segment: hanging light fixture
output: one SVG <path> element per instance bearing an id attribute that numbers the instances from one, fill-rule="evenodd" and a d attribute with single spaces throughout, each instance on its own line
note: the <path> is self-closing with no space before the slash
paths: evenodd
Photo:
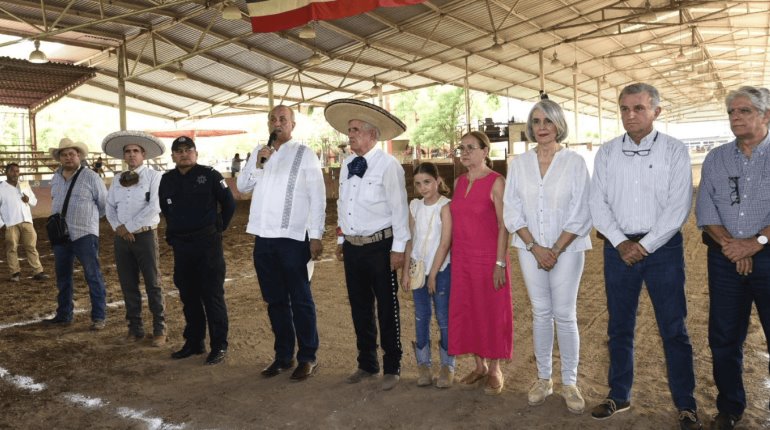
<path id="1" fill-rule="evenodd" d="M 580 72 L 577 61 L 575 61 L 571 67 L 572 73 L 574 75 L 578 75 Z"/>
<path id="2" fill-rule="evenodd" d="M 556 51 L 554 51 L 550 63 L 552 66 L 556 66 L 560 65 L 560 61 L 558 60 L 558 56 Z"/>
<path id="3" fill-rule="evenodd" d="M 377 96 L 380 90 L 381 90 L 381 86 L 377 83 L 376 75 L 373 79 L 373 85 L 371 88 L 370 92 L 373 96 Z"/>
<path id="4" fill-rule="evenodd" d="M 176 80 L 183 80 L 188 79 L 188 75 L 183 70 L 183 63 L 179 61 L 179 68 L 174 74 L 173 79 Z"/>
<path id="5" fill-rule="evenodd" d="M 49 62 L 49 61 L 45 53 L 39 49 L 40 43 L 39 39 L 34 41 L 35 50 L 32 51 L 29 56 L 28 59 L 29 62 L 37 64 L 41 64 Z"/>
<path id="6" fill-rule="evenodd" d="M 307 23 L 299 32 L 298 36 L 302 39 L 313 39 L 317 36 L 315 28 L 310 24 L 312 23 Z"/>
<path id="7" fill-rule="evenodd" d="M 495 54 L 502 54 L 504 51 L 503 45 L 500 42 L 496 34 L 493 39 L 494 43 L 490 49 L 491 52 Z"/>
<path id="8" fill-rule="evenodd" d="M 241 20 L 241 11 L 237 5 L 231 3 L 222 9 L 222 18 L 226 20 Z"/>
<path id="9" fill-rule="evenodd" d="M 683 49 L 680 45 L 680 49 L 678 54 L 675 58 L 677 62 L 683 62 L 687 61 L 687 58 L 683 52 Z"/>
<path id="10" fill-rule="evenodd" d="M 313 52 L 315 53 L 307 60 L 307 65 L 310 66 L 315 66 L 319 65 L 323 62 L 323 58 L 317 52 Z"/>

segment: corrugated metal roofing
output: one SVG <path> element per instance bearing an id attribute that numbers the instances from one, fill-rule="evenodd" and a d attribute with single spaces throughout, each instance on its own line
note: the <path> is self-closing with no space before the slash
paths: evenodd
<path id="1" fill-rule="evenodd" d="M 543 50 L 545 88 L 551 99 L 572 108 L 572 64 L 577 60 L 580 70 L 576 78 L 580 111 L 594 114 L 598 100 L 597 81 L 602 82 L 603 109 L 613 114 L 616 89 L 640 79 L 658 85 L 665 102 L 667 119 L 673 121 L 725 117 L 720 104 L 726 92 L 744 84 L 769 86 L 768 44 L 770 21 L 767 2 L 635 0 L 434 0 L 409 7 L 380 9 L 365 14 L 336 21 L 314 23 L 316 39 L 299 39 L 299 28 L 271 34 L 251 34 L 249 20 L 227 21 L 220 18 L 221 2 L 167 0 L 165 4 L 116 1 L 99 3 L 92 0 L 45 0 L 45 15 L 48 26 L 58 19 L 57 28 L 45 30 L 39 2 L 32 0 L 0 0 L 0 8 L 21 18 L 28 26 L 0 14 L 0 32 L 76 46 L 80 51 L 69 54 L 77 64 L 93 65 L 101 72 L 94 85 L 78 90 L 77 96 L 92 88 L 95 101 L 114 104 L 114 97 L 107 99 L 108 88 L 117 91 L 116 47 L 126 40 L 128 56 L 128 108 L 180 121 L 198 114 L 223 115 L 267 107 L 268 79 L 274 83 L 274 95 L 292 103 L 324 104 L 339 97 L 368 97 L 375 77 L 386 93 L 440 83 L 462 85 L 467 71 L 471 88 L 529 100 L 536 98 L 540 87 L 539 50 Z M 182 81 L 172 80 L 181 63 L 189 79 Z M 315 67 L 307 62 L 316 51 L 324 60 Z M 499 53 L 492 49 L 496 34 L 503 46 Z M 686 61 L 675 61 L 681 47 Z M 558 53 L 558 62 L 551 64 L 553 53 Z"/>

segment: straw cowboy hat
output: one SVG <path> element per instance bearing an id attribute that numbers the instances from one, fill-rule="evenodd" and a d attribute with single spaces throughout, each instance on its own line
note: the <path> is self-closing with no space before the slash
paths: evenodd
<path id="1" fill-rule="evenodd" d="M 406 131 L 406 125 L 399 119 L 387 111 L 373 104 L 358 100 L 352 99 L 339 99 L 329 103 L 326 107 L 324 111 L 327 122 L 338 131 L 347 135 L 348 129 L 348 122 L 351 120 L 359 120 L 370 124 L 378 128 L 380 132 L 380 140 L 384 141 L 392 139 L 398 136 Z"/>
<path id="2" fill-rule="evenodd" d="M 70 139 L 65 137 L 61 139 L 57 148 L 51 148 L 50 153 L 53 159 L 59 162 L 59 158 L 61 150 L 71 148 L 76 149 L 78 152 L 81 160 L 87 158 L 89 150 L 86 144 L 82 142 L 74 142 Z"/>
<path id="3" fill-rule="evenodd" d="M 137 145 L 144 149 L 145 155 L 145 159 L 151 159 L 160 156 L 165 153 L 166 148 L 162 141 L 153 135 L 142 131 L 120 131 L 114 132 L 106 136 L 102 142 L 102 150 L 109 156 L 120 159 L 124 157 L 124 149 L 126 145 L 132 144 Z"/>

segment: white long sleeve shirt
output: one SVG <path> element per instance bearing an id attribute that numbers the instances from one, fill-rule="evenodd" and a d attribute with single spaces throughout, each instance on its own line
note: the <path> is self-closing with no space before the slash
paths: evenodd
<path id="1" fill-rule="evenodd" d="M 541 177 L 537 154 L 534 149 L 515 157 L 509 166 L 504 197 L 504 220 L 507 228 L 512 234 L 526 226 L 537 243 L 546 247 L 552 247 L 564 230 L 579 236 L 562 251 L 575 252 L 591 249 L 591 242 L 588 236 L 592 226 L 588 203 L 590 184 L 590 178 L 584 159 L 578 154 L 565 148 L 556 152 L 545 176 Z M 517 248 L 526 249 L 526 244 L 517 234 L 513 234 L 512 245 Z"/>
<path id="2" fill-rule="evenodd" d="M 37 200 L 28 183 L 24 181 L 18 181 L 17 186 L 13 186 L 4 181 L 0 183 L 0 228 L 4 225 L 13 226 L 25 222 L 32 222 L 33 219 L 30 208 L 36 206 Z M 26 195 L 29 199 L 28 203 L 22 202 L 22 195 Z"/>
<path id="3" fill-rule="evenodd" d="M 310 148 L 295 141 L 291 140 L 280 145 L 261 169 L 256 167 L 258 153 L 262 146 L 256 147 L 237 179 L 238 190 L 243 193 L 252 193 L 247 233 L 266 238 L 288 238 L 304 242 L 306 233 L 309 239 L 321 239 L 324 229 L 326 202 L 326 191 L 320 163 L 316 155 Z"/>
<path id="4" fill-rule="evenodd" d="M 339 227 L 345 235 L 368 236 L 388 227 L 393 228 L 393 243 L 391 248 L 393 252 L 403 252 L 410 237 L 408 218 L 408 207 L 404 171 L 400 163 L 391 155 L 384 152 L 378 148 L 374 148 L 364 155 L 367 162 L 367 169 L 363 177 L 353 176 L 348 178 L 348 165 L 357 156 L 351 155 L 344 161 L 340 174 L 339 196 L 337 203 Z"/>
<path id="5" fill-rule="evenodd" d="M 142 165 L 134 171 L 139 175 L 138 183 L 129 187 L 125 187 L 120 184 L 118 174 L 114 179 L 108 191 L 106 209 L 106 218 L 114 230 L 123 224 L 129 232 L 134 233 L 143 227 L 156 226 L 160 220 L 160 210 L 158 190 L 162 174 L 146 166 Z"/>
<path id="6" fill-rule="evenodd" d="M 615 247 L 626 239 L 625 235 L 647 234 L 639 243 L 649 252 L 654 252 L 679 231 L 689 215 L 692 198 L 692 177 L 690 161 L 685 145 L 675 138 L 654 130 L 637 145 L 625 134 L 605 143 L 598 151 L 595 159 L 589 204 L 594 225 Z M 622 150 L 636 151 L 650 149 L 649 156 L 625 155 Z"/>

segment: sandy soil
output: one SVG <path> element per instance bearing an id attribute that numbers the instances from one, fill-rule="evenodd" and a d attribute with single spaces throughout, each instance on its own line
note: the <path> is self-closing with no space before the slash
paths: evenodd
<path id="1" fill-rule="evenodd" d="M 56 307 L 54 281 L 39 283 L 32 280 L 26 262 L 22 262 L 23 282 L 10 284 L 6 262 L 0 263 L 0 301 L 4 307 L 0 320 L 0 428 L 39 429 L 168 429 L 185 427 L 195 429 L 326 428 L 438 428 L 651 429 L 676 428 L 676 414 L 670 398 L 661 343 L 648 297 L 642 298 L 638 317 L 635 384 L 632 410 L 602 422 L 568 412 L 560 395 L 554 395 L 539 407 L 528 407 L 525 394 L 536 375 L 532 346 L 530 307 L 516 263 L 513 270 L 513 302 L 515 321 L 514 359 L 503 366 L 507 384 L 501 397 L 486 397 L 481 390 L 417 388 L 414 354 L 409 346 L 415 336 L 412 297 L 400 293 L 404 354 L 402 381 L 392 392 L 380 392 L 378 380 L 347 386 L 343 378 L 355 368 L 355 342 L 344 284 L 342 264 L 333 259 L 333 238 L 327 234 L 323 259 L 316 267 L 313 283 L 321 341 L 319 374 L 303 383 L 291 383 L 287 374 L 264 380 L 258 372 L 271 361 L 273 339 L 251 261 L 252 238 L 244 232 L 248 214 L 248 201 L 240 201 L 236 216 L 225 237 L 228 274 L 226 289 L 230 320 L 230 350 L 227 362 L 216 366 L 203 366 L 204 355 L 179 361 L 169 359 L 170 352 L 181 345 L 183 320 L 180 303 L 172 281 L 172 253 L 164 243 L 161 249 L 163 284 L 166 293 L 170 343 L 164 348 L 152 348 L 149 344 L 121 345 L 118 341 L 126 332 L 123 309 L 119 304 L 108 309 L 109 327 L 100 333 L 88 331 L 90 304 L 81 271 L 76 273 L 76 307 L 83 310 L 68 328 L 50 328 L 34 321 L 50 315 Z M 588 252 L 578 303 L 578 315 L 582 341 L 579 383 L 590 408 L 607 393 L 606 307 L 599 242 L 594 240 L 595 250 Z M 711 357 L 707 344 L 708 303 L 705 252 L 691 216 L 685 230 L 687 267 L 688 325 L 695 351 L 696 397 L 706 422 L 715 411 L 715 391 L 711 375 Z M 745 348 L 745 375 L 749 404 L 740 429 L 770 428 L 767 347 L 755 316 Z M 113 259 L 111 230 L 102 222 L 101 259 L 108 288 L 108 303 L 122 300 Z M 41 238 L 39 248 L 46 271 L 53 275 L 53 258 L 47 241 Z M 459 375 L 471 370 L 471 359 L 459 360 Z M 334 201 L 330 201 L 327 225 L 335 224 Z M 35 223 L 43 238 L 42 218 Z M 554 377 L 558 387 L 558 369 Z"/>

